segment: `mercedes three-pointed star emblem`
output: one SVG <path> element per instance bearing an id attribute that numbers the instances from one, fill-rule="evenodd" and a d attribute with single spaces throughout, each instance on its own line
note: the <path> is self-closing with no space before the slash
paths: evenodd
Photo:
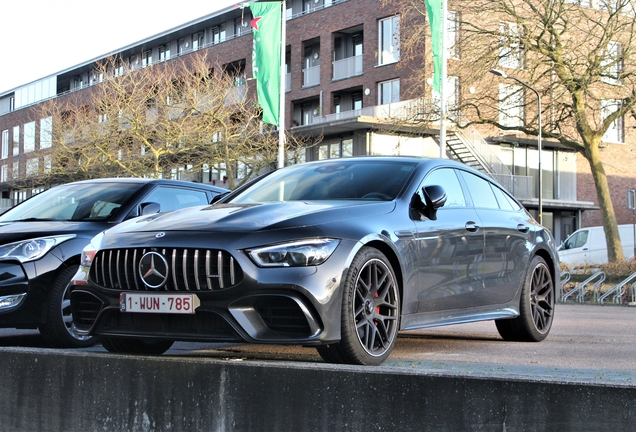
<path id="1" fill-rule="evenodd" d="M 161 288 L 167 282 L 169 273 L 169 267 L 166 259 L 158 252 L 151 251 L 143 255 L 139 264 L 139 274 L 143 282 L 148 288 L 157 289 Z"/>

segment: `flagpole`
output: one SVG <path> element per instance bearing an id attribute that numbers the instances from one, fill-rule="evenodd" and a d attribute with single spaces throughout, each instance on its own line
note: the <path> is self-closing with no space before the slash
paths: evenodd
<path id="1" fill-rule="evenodd" d="M 446 154 L 446 128 L 445 130 L 446 122 L 446 92 L 445 90 L 447 78 L 446 49 L 446 39 L 447 27 L 446 23 L 447 19 L 447 0 L 442 0 L 441 4 L 442 6 L 442 12 L 441 16 L 442 44 L 441 54 L 442 58 L 440 90 L 440 158 L 445 158 Z"/>
<path id="2" fill-rule="evenodd" d="M 278 168 L 284 167 L 285 124 L 285 102 L 286 74 L 285 65 L 286 43 L 286 0 L 281 0 L 281 57 L 280 80 L 279 126 L 279 135 L 278 158 Z"/>

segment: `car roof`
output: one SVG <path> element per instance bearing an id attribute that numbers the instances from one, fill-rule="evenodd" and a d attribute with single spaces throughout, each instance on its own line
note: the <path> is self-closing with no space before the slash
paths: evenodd
<path id="1" fill-rule="evenodd" d="M 136 178 L 132 177 L 130 178 L 104 178 L 83 180 L 69 183 L 67 184 L 113 183 L 127 184 L 154 184 L 195 188 L 199 188 L 218 193 L 227 191 L 228 189 L 207 184 L 180 180 L 143 178 Z"/>

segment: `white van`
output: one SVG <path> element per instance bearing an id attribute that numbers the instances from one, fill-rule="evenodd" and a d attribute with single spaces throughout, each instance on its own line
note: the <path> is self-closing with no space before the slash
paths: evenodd
<path id="1" fill-rule="evenodd" d="M 579 229 L 572 234 L 561 244 L 558 250 L 559 257 L 561 262 L 567 264 L 603 264 L 608 262 L 608 257 L 605 233 L 602 226 L 596 226 Z M 634 225 L 628 224 L 618 226 L 625 259 L 632 259 L 634 256 Z"/>

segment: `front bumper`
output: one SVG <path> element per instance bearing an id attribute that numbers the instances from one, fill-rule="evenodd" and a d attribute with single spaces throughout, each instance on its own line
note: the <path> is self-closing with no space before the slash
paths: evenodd
<path id="1" fill-rule="evenodd" d="M 225 284 L 222 289 L 216 285 L 208 290 L 205 283 L 190 282 L 185 292 L 184 283 L 170 284 L 170 292 L 195 293 L 201 303 L 194 314 L 186 314 L 123 312 L 120 307 L 120 294 L 124 292 L 149 293 L 153 291 L 136 284 L 130 264 L 121 264 L 119 273 L 113 269 L 105 278 L 83 267 L 71 283 L 71 303 L 75 323 L 79 332 L 83 334 L 195 341 L 222 342 L 234 341 L 259 343 L 318 345 L 336 342 L 340 339 L 342 282 L 355 242 L 344 240 L 323 265 L 306 267 L 258 268 L 242 253 L 233 251 L 232 256 L 241 272 L 234 285 Z M 190 280 L 177 269 L 179 280 Z M 113 253 L 107 257 L 116 261 L 117 254 Z M 196 264 L 188 263 L 187 268 L 196 268 Z M 157 248 L 163 251 L 170 248 Z"/>

